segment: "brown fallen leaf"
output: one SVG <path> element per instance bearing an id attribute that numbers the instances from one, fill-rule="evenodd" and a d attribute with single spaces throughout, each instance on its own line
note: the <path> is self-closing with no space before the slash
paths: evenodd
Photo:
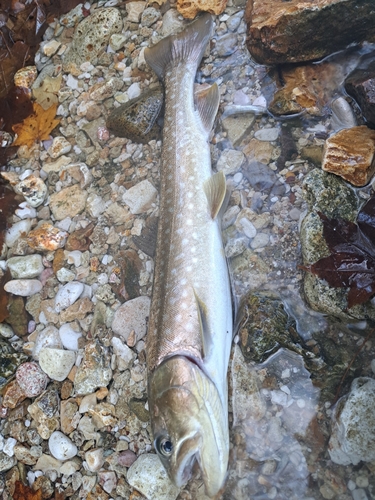
<path id="1" fill-rule="evenodd" d="M 8 318 L 9 314 L 8 305 L 9 295 L 4 289 L 4 285 L 11 279 L 11 275 L 9 270 L 7 270 L 0 280 L 0 323 L 4 322 L 5 319 Z"/>
<path id="2" fill-rule="evenodd" d="M 42 500 L 42 490 L 40 489 L 34 492 L 30 487 L 26 486 L 20 481 L 16 481 L 15 484 L 15 490 L 13 496 L 13 500 Z"/>
<path id="3" fill-rule="evenodd" d="M 54 77 L 46 76 L 42 83 L 40 87 L 33 89 L 33 95 L 37 103 L 41 105 L 44 110 L 48 110 L 52 105 L 58 103 L 58 99 L 57 94 L 60 89 L 61 85 L 62 77 L 62 73 L 58 77 Z"/>
<path id="4" fill-rule="evenodd" d="M 59 124 L 60 120 L 55 118 L 57 109 L 57 104 L 53 105 L 45 111 L 38 103 L 33 103 L 33 114 L 29 116 L 22 122 L 13 126 L 13 130 L 18 136 L 16 140 L 13 144 L 13 146 L 17 146 L 26 145 L 30 148 L 36 141 L 49 140 L 50 132 Z"/>

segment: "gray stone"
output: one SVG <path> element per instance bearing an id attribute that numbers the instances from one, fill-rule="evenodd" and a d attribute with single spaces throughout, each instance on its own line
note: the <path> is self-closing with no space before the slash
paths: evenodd
<path id="1" fill-rule="evenodd" d="M 142 454 L 138 458 L 129 469 L 127 475 L 127 481 L 132 487 L 139 491 L 149 500 L 159 499 L 168 500 L 175 500 L 179 494 L 180 490 L 170 480 L 159 458 L 154 454 Z"/>
<path id="2" fill-rule="evenodd" d="M 279 128 L 262 128 L 255 132 L 254 137 L 260 141 L 271 142 L 277 140 L 277 139 L 279 135 Z"/>
<path id="3" fill-rule="evenodd" d="M 219 57 L 226 57 L 232 54 L 235 50 L 237 46 L 238 41 L 237 38 L 237 34 L 233 33 L 227 33 L 216 40 L 216 43 L 215 48 Z"/>
<path id="4" fill-rule="evenodd" d="M 164 37 L 168 36 L 168 35 L 176 33 L 182 29 L 185 24 L 183 20 L 179 19 L 179 12 L 175 9 L 169 9 L 163 16 L 163 21 L 162 28 L 161 32 Z"/>
<path id="5" fill-rule="evenodd" d="M 74 389 L 77 394 L 91 394 L 99 387 L 106 387 L 112 379 L 112 372 L 108 356 L 103 347 L 94 341 L 89 343 L 85 347 L 83 359 L 77 370 L 74 381 Z"/>
<path id="6" fill-rule="evenodd" d="M 138 214 L 146 211 L 151 208 L 157 197 L 157 191 L 155 188 L 148 180 L 144 180 L 127 190 L 124 194 L 122 198 L 125 203 L 129 206 L 131 213 Z"/>
<path id="7" fill-rule="evenodd" d="M 240 151 L 232 149 L 228 149 L 223 151 L 217 163 L 217 170 L 223 171 L 225 175 L 231 175 L 238 171 L 243 163 L 245 159 L 244 154 Z"/>
<path id="8" fill-rule="evenodd" d="M 229 139 L 234 146 L 238 146 L 245 137 L 247 137 L 254 123 L 255 119 L 254 114 L 246 114 L 228 117 L 222 120 L 223 127 L 227 133 Z"/>
<path id="9" fill-rule="evenodd" d="M 66 379 L 75 362 L 76 358 L 75 352 L 66 350 L 46 347 L 41 349 L 39 353 L 39 362 L 42 369 L 52 380 L 62 381 Z"/>
<path id="10" fill-rule="evenodd" d="M 5 452 L 0 451 L 0 472 L 5 472 L 12 468 L 16 463 L 17 461 L 15 457 L 13 456 L 11 457 L 4 453 Z"/>
<path id="11" fill-rule="evenodd" d="M 4 286 L 4 290 L 15 295 L 26 297 L 39 293 L 42 289 L 42 284 L 39 280 L 33 279 L 19 279 L 13 280 L 7 282 Z"/>
<path id="12" fill-rule="evenodd" d="M 128 14 L 127 20 L 134 23 L 139 23 L 141 18 L 141 16 L 146 7 L 146 2 L 142 1 L 134 1 L 132 2 L 128 2 L 126 5 L 126 10 Z"/>
<path id="13" fill-rule="evenodd" d="M 332 431 L 329 446 L 329 451 L 332 461 L 338 464 L 345 465 L 351 464 L 356 465 L 361 461 L 368 462 L 373 462 L 375 459 L 375 415 L 373 410 L 375 403 L 375 380 L 371 378 L 364 377 L 355 379 L 352 383 L 349 394 L 338 402 L 333 417 Z"/>
<path id="14" fill-rule="evenodd" d="M 141 24 L 144 26 L 150 27 L 152 25 L 159 19 L 160 19 L 161 15 L 160 10 L 156 9 L 153 7 L 147 7 L 143 12 L 141 18 Z"/>

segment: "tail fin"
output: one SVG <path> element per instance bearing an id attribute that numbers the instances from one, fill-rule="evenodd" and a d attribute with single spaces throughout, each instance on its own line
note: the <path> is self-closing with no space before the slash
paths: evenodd
<path id="1" fill-rule="evenodd" d="M 144 53 L 145 59 L 149 66 L 153 69 L 160 79 L 163 79 L 166 69 L 170 65 L 175 65 L 181 62 L 185 62 L 191 64 L 195 63 L 197 68 L 202 58 L 208 42 L 212 34 L 214 24 L 211 14 L 205 13 L 191 23 L 181 32 L 175 35 L 171 35 L 163 39 L 151 48 L 146 48 Z"/>

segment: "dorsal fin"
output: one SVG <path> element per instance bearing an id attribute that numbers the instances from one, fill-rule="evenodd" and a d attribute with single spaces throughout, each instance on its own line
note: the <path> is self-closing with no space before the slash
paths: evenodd
<path id="1" fill-rule="evenodd" d="M 207 134 L 211 131 L 220 102 L 220 93 L 218 87 L 215 82 L 212 86 L 195 91 L 194 96 L 195 105 Z"/>
<path id="2" fill-rule="evenodd" d="M 226 185 L 226 181 L 224 173 L 220 171 L 211 176 L 204 184 L 204 190 L 208 201 L 210 213 L 212 218 L 215 219 L 220 211 L 226 197 L 227 190 Z"/>
<path id="3" fill-rule="evenodd" d="M 208 354 L 211 348 L 211 339 L 208 331 L 207 312 L 207 308 L 203 301 L 201 300 L 193 287 L 193 291 L 196 302 L 197 308 L 198 318 L 200 327 L 202 342 L 202 357 L 205 358 Z"/>

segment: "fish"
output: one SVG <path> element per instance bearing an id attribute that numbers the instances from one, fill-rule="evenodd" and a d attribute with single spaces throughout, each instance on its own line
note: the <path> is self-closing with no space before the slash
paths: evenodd
<path id="1" fill-rule="evenodd" d="M 212 16 L 206 13 L 187 26 L 182 32 L 166 37 L 144 52 L 145 60 L 163 83 L 165 92 L 165 108 L 163 132 L 159 219 L 157 237 L 153 290 L 148 327 L 146 354 L 148 373 L 148 391 L 150 415 L 155 449 L 171 480 L 179 487 L 184 486 L 199 467 L 207 495 L 212 498 L 221 490 L 226 479 L 229 449 L 227 373 L 232 339 L 233 323 L 230 279 L 222 242 L 220 218 L 227 199 L 226 179 L 222 172 L 213 173 L 211 167 L 209 137 L 220 102 L 220 93 L 216 84 L 194 92 L 194 79 L 207 45 L 213 33 L 214 23 Z"/>

